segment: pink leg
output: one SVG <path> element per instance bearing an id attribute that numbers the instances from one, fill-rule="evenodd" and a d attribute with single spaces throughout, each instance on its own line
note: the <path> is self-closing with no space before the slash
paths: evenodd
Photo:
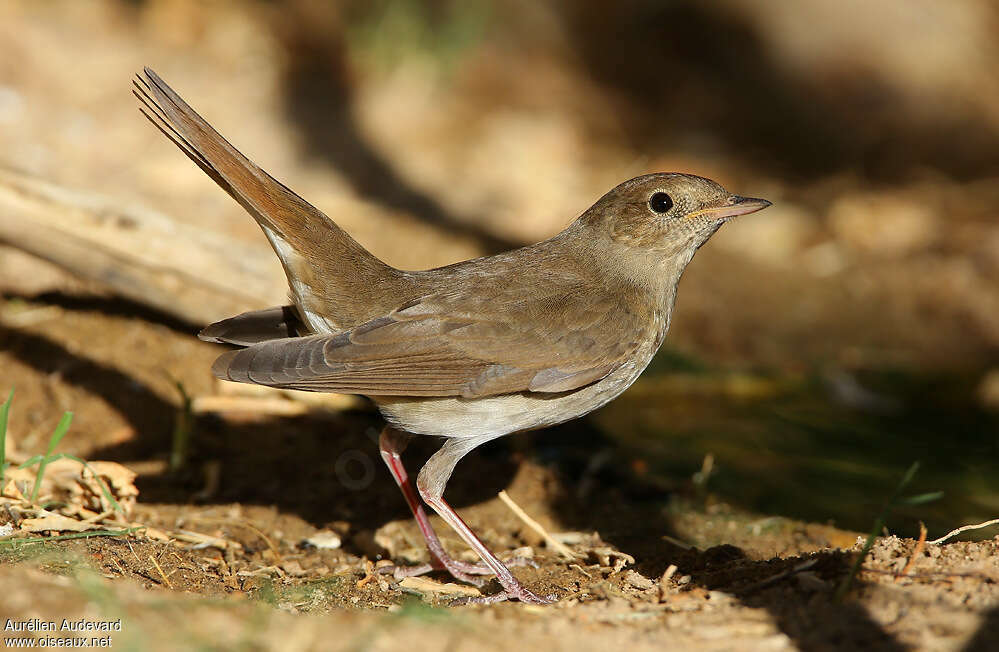
<path id="1" fill-rule="evenodd" d="M 493 574 L 494 570 L 488 565 L 468 563 L 455 560 L 448 555 L 433 528 L 425 511 L 410 482 L 401 458 L 401 454 L 410 436 L 387 425 L 382 431 L 379 441 L 381 455 L 405 498 L 424 537 L 431 556 L 431 563 L 413 567 L 395 567 L 394 572 L 397 577 L 419 575 L 435 570 L 445 569 L 457 579 L 481 587 L 486 581 L 472 576 Z M 516 565 L 531 564 L 530 560 L 518 559 L 512 561 Z"/>
<path id="2" fill-rule="evenodd" d="M 431 458 L 420 472 L 417 481 L 417 487 L 423 500 L 439 514 L 480 557 L 485 564 L 494 572 L 504 591 L 494 595 L 468 599 L 462 602 L 475 603 L 490 603 L 513 599 L 536 604 L 548 604 L 555 600 L 555 596 L 541 597 L 523 587 L 510 571 L 481 541 L 448 503 L 442 497 L 444 488 L 457 461 L 476 446 L 488 440 L 492 437 L 452 438 Z"/>

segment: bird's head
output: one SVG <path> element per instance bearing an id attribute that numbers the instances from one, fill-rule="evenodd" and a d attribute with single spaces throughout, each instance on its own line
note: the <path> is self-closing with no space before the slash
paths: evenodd
<path id="1" fill-rule="evenodd" d="M 691 254 L 727 221 L 737 216 L 758 211 L 772 204 L 768 200 L 744 197 L 730 193 L 717 183 L 709 179 L 693 175 L 674 173 L 660 173 L 641 176 L 622 183 L 607 193 L 579 219 L 622 247 L 666 256 Z"/>

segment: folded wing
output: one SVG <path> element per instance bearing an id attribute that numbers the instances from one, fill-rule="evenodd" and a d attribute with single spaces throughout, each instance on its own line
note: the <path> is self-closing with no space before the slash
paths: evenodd
<path id="1" fill-rule="evenodd" d="M 477 397 L 518 392 L 555 393 L 569 391 L 597 381 L 621 365 L 644 338 L 643 324 L 629 311 L 612 299 L 576 295 L 545 303 L 551 314 L 542 319 L 523 319 L 520 311 L 505 312 L 501 319 L 443 310 L 431 300 L 411 305 L 341 334 L 274 339 L 222 355 L 212 369 L 222 379 L 310 391 L 354 393 L 368 395 Z"/>

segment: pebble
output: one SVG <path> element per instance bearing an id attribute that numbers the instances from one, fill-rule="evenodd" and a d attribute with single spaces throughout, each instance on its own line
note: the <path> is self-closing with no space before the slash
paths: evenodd
<path id="1" fill-rule="evenodd" d="M 633 570 L 628 570 L 623 576 L 624 580 L 631 586 L 640 590 L 647 590 L 653 588 L 656 584 L 650 579 L 645 577 L 639 573 Z"/>
<path id="2" fill-rule="evenodd" d="M 329 530 L 320 530 L 305 540 L 308 544 L 318 549 L 337 549 L 341 547 L 342 543 L 341 537 L 337 534 Z"/>

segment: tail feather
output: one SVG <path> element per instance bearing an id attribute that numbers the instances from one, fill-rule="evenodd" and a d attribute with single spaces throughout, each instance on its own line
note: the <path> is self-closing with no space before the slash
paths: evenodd
<path id="1" fill-rule="evenodd" d="M 308 334 L 307 329 L 294 306 L 282 306 L 248 312 L 210 324 L 197 335 L 204 341 L 233 344 L 241 346 L 248 346 L 269 340 L 293 337 Z"/>
<path id="2" fill-rule="evenodd" d="M 151 69 L 145 67 L 144 74 L 135 80 L 133 92 L 143 105 L 142 112 L 156 127 L 223 189 L 245 208 L 263 229 L 284 266 L 295 301 L 313 330 L 345 330 L 393 307 L 380 305 L 393 295 L 404 274 L 373 256 L 324 214 L 252 162 L 224 138 Z"/>

